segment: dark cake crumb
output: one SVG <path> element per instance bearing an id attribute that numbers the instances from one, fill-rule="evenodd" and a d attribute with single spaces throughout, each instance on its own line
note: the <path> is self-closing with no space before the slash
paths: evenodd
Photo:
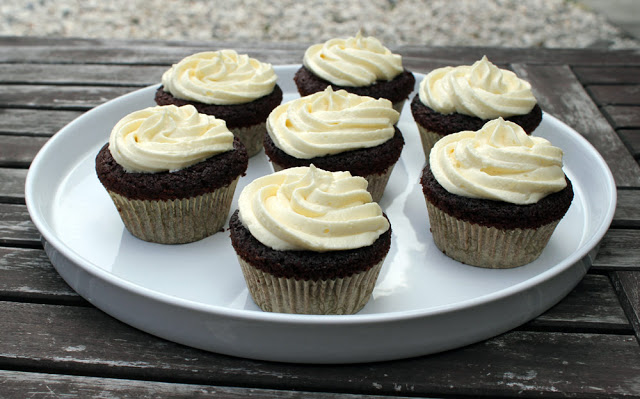
<path id="1" fill-rule="evenodd" d="M 477 117 L 457 113 L 447 114 L 441 114 L 422 103 L 417 93 L 411 103 L 411 110 L 414 120 L 425 129 L 442 135 L 446 135 L 463 131 L 476 131 L 481 129 L 488 121 Z M 542 119 L 542 111 L 537 103 L 528 114 L 512 116 L 504 119 L 520 125 L 527 134 L 531 134 L 540 123 Z"/>
<path id="2" fill-rule="evenodd" d="M 397 162 L 401 154 L 404 143 L 404 139 L 399 129 L 395 126 L 395 134 L 390 140 L 375 147 L 359 149 L 325 156 L 308 159 L 302 159 L 296 158 L 286 153 L 277 147 L 268 134 L 265 134 L 264 144 L 265 152 L 269 159 L 273 162 L 285 168 L 314 165 L 321 169 L 329 171 L 350 171 L 352 175 L 365 176 L 375 174 L 379 175 L 385 173 L 388 168 Z"/>
<path id="3" fill-rule="evenodd" d="M 170 105 L 183 106 L 188 104 L 192 105 L 201 113 L 215 116 L 217 118 L 225 121 L 229 129 L 246 127 L 265 122 L 270 112 L 282 102 L 283 93 L 280 87 L 276 85 L 271 93 L 267 95 L 248 103 L 229 105 L 223 105 L 207 104 L 176 98 L 170 93 L 164 90 L 163 86 L 159 87 L 155 95 L 155 102 L 159 105 Z"/>
<path id="4" fill-rule="evenodd" d="M 389 251 L 391 243 L 391 228 L 380 236 L 371 246 L 349 250 L 320 252 L 308 251 L 280 251 L 270 248 L 259 242 L 241 222 L 238 215 L 240 211 L 236 210 L 231 217 L 229 225 L 232 244 L 238 256 L 256 268 L 277 277 L 294 278 L 298 280 L 325 280 L 348 277 L 354 274 L 368 270 L 383 259 Z"/>
<path id="5" fill-rule="evenodd" d="M 561 191 L 548 195 L 534 204 L 520 205 L 499 201 L 464 197 L 450 193 L 438 183 L 427 164 L 423 170 L 421 182 L 425 197 L 430 203 L 451 216 L 465 221 L 483 226 L 507 230 L 516 228 L 527 229 L 537 228 L 562 218 L 567 211 L 572 201 L 574 195 L 571 182 L 565 175 L 567 186 Z"/>
<path id="6" fill-rule="evenodd" d="M 378 81 L 369 86 L 360 87 L 338 86 L 331 83 L 317 76 L 303 65 L 294 76 L 294 81 L 301 96 L 306 96 L 320 91 L 324 91 L 328 85 L 332 86 L 333 90 L 344 90 L 358 95 L 376 98 L 385 98 L 390 100 L 393 104 L 407 99 L 414 88 L 415 83 L 415 79 L 412 73 L 405 69 L 403 72 L 390 81 Z"/>
<path id="7" fill-rule="evenodd" d="M 234 148 L 230 151 L 215 155 L 203 161 L 186 168 L 173 172 L 141 173 L 128 173 L 115 161 L 110 152 L 108 143 L 103 146 L 96 157 L 96 172 L 99 179 L 105 188 L 131 199 L 146 200 L 169 200 L 179 198 L 189 198 L 211 192 L 232 182 L 237 177 L 245 174 L 248 166 L 248 156 L 245 148 L 238 139 L 234 138 Z"/>

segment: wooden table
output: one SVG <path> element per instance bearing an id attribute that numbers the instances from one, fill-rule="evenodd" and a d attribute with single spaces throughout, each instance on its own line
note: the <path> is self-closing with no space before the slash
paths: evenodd
<path id="1" fill-rule="evenodd" d="M 618 205 L 613 222 L 586 277 L 564 300 L 538 318 L 510 332 L 470 346 L 433 355 L 383 363 L 330 366 L 284 364 L 249 360 L 210 353 L 162 340 L 121 323 L 98 310 L 69 288 L 54 270 L 42 248 L 39 235 L 25 208 L 24 184 L 29 164 L 40 147 L 60 128 L 89 109 L 132 90 L 159 82 L 160 76 L 170 64 L 194 52 L 229 47 L 274 64 L 299 63 L 306 45 L 298 45 L 24 38 L 3 37 L 0 46 L 0 397 L 146 397 L 206 397 L 216 392 L 220 397 L 292 398 L 375 397 L 387 396 L 428 397 L 452 396 L 591 397 L 640 397 L 640 166 L 640 51 L 398 47 L 408 69 L 424 73 L 438 66 L 471 63 L 485 54 L 495 63 L 509 67 L 531 82 L 542 108 L 575 128 L 599 150 L 613 171 L 618 189 Z"/>

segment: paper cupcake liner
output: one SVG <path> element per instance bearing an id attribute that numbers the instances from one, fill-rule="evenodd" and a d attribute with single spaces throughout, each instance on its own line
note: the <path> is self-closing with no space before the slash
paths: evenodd
<path id="1" fill-rule="evenodd" d="M 329 280 L 309 281 L 283 277 L 279 278 L 255 268 L 238 256 L 239 261 L 248 289 L 254 301 L 263 311 L 284 313 L 307 314 L 354 314 L 363 308 L 370 298 L 383 263 L 384 259 L 368 270 L 348 277 Z"/>
<path id="2" fill-rule="evenodd" d="M 403 108 L 406 101 L 407 100 L 403 100 L 393 103 L 392 104 L 393 109 L 397 111 L 398 113 L 402 113 Z"/>
<path id="3" fill-rule="evenodd" d="M 230 185 L 222 187 L 212 192 L 190 198 L 170 200 L 133 200 L 108 190 L 126 228 L 133 235 L 145 241 L 166 244 L 179 244 L 197 241 L 213 234 L 221 230 L 228 216 L 238 177 Z"/>
<path id="4" fill-rule="evenodd" d="M 524 265 L 533 261 L 542 253 L 559 221 L 555 221 L 535 229 L 515 229 L 505 230 L 477 225 L 452 217 L 427 201 L 427 206 L 433 238 L 436 245 L 441 251 L 451 258 L 466 264 L 486 268 L 511 268 Z"/>
<path id="5" fill-rule="evenodd" d="M 367 180 L 368 184 L 367 189 L 371 195 L 373 202 L 379 202 L 383 195 L 389 179 L 395 165 L 392 165 L 387 168 L 387 170 L 381 174 L 373 174 L 365 176 L 361 176 Z M 274 172 L 278 172 L 284 169 L 283 167 L 273 162 L 272 161 L 272 165 Z"/>
<path id="6" fill-rule="evenodd" d="M 251 157 L 259 153 L 263 146 L 263 141 L 266 130 L 266 121 L 261 123 L 245 127 L 229 129 L 242 143 L 246 148 L 248 156 Z"/>
<path id="7" fill-rule="evenodd" d="M 431 149 L 438 140 L 444 136 L 431 131 L 430 131 L 422 127 L 420 124 L 416 123 L 419 132 L 424 153 L 427 160 L 428 160 Z"/>

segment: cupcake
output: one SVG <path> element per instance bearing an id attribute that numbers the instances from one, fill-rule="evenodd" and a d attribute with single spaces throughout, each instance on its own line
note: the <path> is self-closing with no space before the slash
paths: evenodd
<path id="1" fill-rule="evenodd" d="M 400 114 L 394 110 L 389 100 L 356 95 L 343 90 L 334 91 L 330 85 L 323 91 L 282 104 L 272 111 L 267 120 L 267 133 L 264 140 L 265 153 L 272 163 L 275 171 L 293 167 L 315 165 L 319 168 L 330 171 L 349 171 L 352 175 L 363 176 L 369 183 L 368 188 L 375 202 L 380 201 L 392 170 L 399 158 L 405 141 L 396 125 Z"/>
<path id="2" fill-rule="evenodd" d="M 303 65 L 295 74 L 294 81 L 301 96 L 306 96 L 323 90 L 328 86 L 332 86 L 334 90 L 342 89 L 355 94 L 377 98 L 385 98 L 391 101 L 395 109 L 400 113 L 406 99 L 414 89 L 415 79 L 412 73 L 403 68 L 401 56 L 393 53 L 374 37 L 363 37 L 359 31 L 356 36 L 344 39 L 336 38 L 323 43 L 313 45 L 306 50 L 303 60 Z"/>
<path id="3" fill-rule="evenodd" d="M 562 170 L 562 150 L 553 146 L 546 139 L 530 136 L 517 124 L 499 118 L 488 122 L 478 131 L 465 131 L 445 136 L 434 145 L 422 174 L 421 182 L 427 206 L 433 239 L 437 247 L 448 256 L 465 264 L 489 268 L 512 268 L 526 264 L 538 258 L 548 242 L 555 228 L 567 211 L 573 199 L 572 184 Z"/>
<path id="4" fill-rule="evenodd" d="M 276 83 L 277 77 L 271 65 L 237 53 L 231 49 L 212 52 L 202 52 L 186 57 L 166 71 L 162 77 L 162 86 L 156 91 L 155 100 L 158 105 L 192 105 L 201 113 L 212 115 L 225 121 L 229 130 L 244 144 L 250 157 L 258 153 L 262 148 L 262 143 L 265 130 L 265 121 L 268 115 L 282 100 L 282 91 Z"/>
<path id="5" fill-rule="evenodd" d="M 426 75 L 419 85 L 419 92 L 415 95 L 411 104 L 411 111 L 420 133 L 424 152 L 427 157 L 434 143 L 446 135 L 462 131 L 478 131 L 487 121 L 501 117 L 518 124 L 529 134 L 538 126 L 542 118 L 542 112 L 533 94 L 529 83 L 517 77 L 513 72 L 496 67 L 485 56 L 470 66 L 447 67 L 436 69 Z"/>
<path id="6" fill-rule="evenodd" d="M 96 157 L 96 171 L 98 179 L 108 192 L 116 207 L 127 230 L 133 235 L 146 241 L 164 244 L 178 244 L 196 241 L 220 231 L 227 219 L 236 185 L 240 176 L 244 174 L 248 165 L 248 156 L 242 143 L 227 129 L 224 121 L 208 115 L 201 114 L 191 105 L 179 107 L 170 105 L 152 107 L 133 112 L 119 121 L 112 130 L 108 143 L 103 146 Z"/>
<path id="7" fill-rule="evenodd" d="M 264 311 L 312 314 L 352 314 L 357 312 L 368 302 L 391 243 L 391 231 L 389 221 L 366 190 L 366 181 L 347 172 L 328 172 L 312 166 L 292 168 L 261 177 L 248 184 L 240 194 L 237 211 L 232 215 L 230 222 L 231 241 L 238 258 L 249 291 L 255 303 Z"/>

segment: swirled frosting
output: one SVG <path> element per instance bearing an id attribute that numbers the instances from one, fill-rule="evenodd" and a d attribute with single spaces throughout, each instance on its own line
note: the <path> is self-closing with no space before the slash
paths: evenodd
<path id="1" fill-rule="evenodd" d="M 319 252 L 360 248 L 371 245 L 378 237 L 389 229 L 389 223 L 382 213 L 380 206 L 371 200 L 371 196 L 366 189 L 367 183 L 364 178 L 353 176 L 348 172 L 328 172 L 312 166 L 286 169 L 257 179 L 246 186 L 241 193 L 238 202 L 240 220 L 256 239 L 265 245 L 276 250 L 310 250 Z"/>
<path id="2" fill-rule="evenodd" d="M 149 172 L 174 171 L 182 169 L 204 160 L 212 156 L 232 149 L 234 136 L 227 128 L 225 122 L 212 116 L 198 113 L 194 106 L 188 105 L 180 107 L 170 105 L 150 107 L 133 112 L 121 119 L 112 130 L 109 141 L 109 149 L 115 161 L 128 172 Z"/>
<path id="3" fill-rule="evenodd" d="M 343 90 L 334 91 L 329 85 L 325 90 L 280 105 L 270 113 L 266 125 L 268 133 L 276 146 L 288 154 L 297 158 L 306 159 L 362 148 L 370 148 L 381 144 L 392 138 L 395 132 L 394 125 L 399 121 L 399 113 L 393 109 L 392 104 L 389 100 L 356 95 Z"/>
<path id="4" fill-rule="evenodd" d="M 175 64 L 162 75 L 162 83 L 165 90 L 178 98 L 207 104 L 226 105 L 248 103 L 271 93 L 275 87 L 277 76 L 270 63 L 262 63 L 246 55 L 239 55 L 235 50 L 221 50 L 213 52 L 200 52 L 187 57 Z"/>
<path id="5" fill-rule="evenodd" d="M 363 37 L 359 31 L 356 36 L 344 39 L 340 38 L 331 39 L 323 43 L 312 45 L 306 51 L 303 58 L 303 65 L 317 76 L 336 85 L 352 87 L 368 86 L 379 80 L 391 80 L 403 72 L 401 56 L 393 53 L 374 37 Z"/>
<path id="6" fill-rule="evenodd" d="M 528 82 L 517 77 L 513 72 L 496 67 L 485 56 L 470 66 L 447 67 L 436 69 L 426 75 L 420 84 L 419 91 L 419 98 L 423 104 L 442 114 L 459 113 L 486 119 L 505 118 L 516 115 L 523 115 L 529 113 L 536 104 L 536 100 L 531 90 L 531 86 Z"/>
<path id="7" fill-rule="evenodd" d="M 552 193 L 562 190 L 566 185 L 565 176 L 562 167 L 563 151 L 544 138 L 528 136 L 520 126 L 514 123 L 499 118 L 488 122 L 477 132 L 465 131 L 445 136 L 434 144 L 429 156 L 430 167 L 436 180 L 450 193 L 467 197 L 497 200 L 517 204 L 531 204 Z"/>

